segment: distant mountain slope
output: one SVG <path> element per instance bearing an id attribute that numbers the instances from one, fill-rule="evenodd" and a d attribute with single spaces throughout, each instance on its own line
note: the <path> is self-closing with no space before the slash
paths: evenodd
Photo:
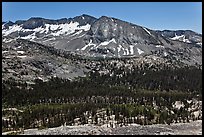
<path id="1" fill-rule="evenodd" d="M 169 30 L 164 30 L 162 31 L 158 31 L 156 32 L 167 38 L 169 38 L 173 40 L 177 40 L 188 43 L 192 43 L 195 44 L 203 46 L 202 45 L 202 35 L 197 33 L 190 30 L 177 30 L 173 31 Z"/>
<path id="2" fill-rule="evenodd" d="M 14 23 L 12 22 L 2 23 L 2 31 L 3 37 L 8 36 L 14 38 L 18 38 L 25 39 L 49 46 L 66 51 L 70 51 L 75 53 L 81 55 L 88 57 L 105 58 L 113 58 L 136 57 L 143 57 L 149 55 L 154 55 L 165 58 L 169 56 L 175 59 L 185 63 L 189 65 L 202 64 L 202 35 L 196 33 L 192 31 L 187 30 L 169 31 L 171 30 L 157 31 L 153 30 L 111 17 L 103 16 L 97 19 L 97 18 L 85 14 L 72 18 L 66 18 L 55 20 L 40 18 L 33 17 L 27 20 L 19 20 Z"/>

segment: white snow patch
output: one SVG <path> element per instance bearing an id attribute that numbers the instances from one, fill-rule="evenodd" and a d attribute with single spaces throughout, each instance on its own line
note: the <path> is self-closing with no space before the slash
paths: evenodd
<path id="1" fill-rule="evenodd" d="M 195 44 L 202 45 L 202 42 L 199 42 Z"/>
<path id="2" fill-rule="evenodd" d="M 6 29 L 2 30 L 2 34 L 4 35 L 8 35 L 12 33 L 13 32 L 21 31 L 26 32 L 34 31 L 35 33 L 38 32 L 44 31 L 44 28 L 40 27 L 33 29 L 26 29 L 22 28 L 21 24 L 20 26 L 18 25 L 12 25 L 14 26 L 9 26 L 9 29 Z"/>
<path id="3" fill-rule="evenodd" d="M 38 77 L 38 79 L 43 80 L 43 78 L 42 77 Z"/>
<path id="4" fill-rule="evenodd" d="M 92 39 L 89 40 L 91 41 L 80 50 L 85 50 L 86 48 L 92 45 L 95 46 L 95 45 L 96 44 L 92 43 Z"/>
<path id="5" fill-rule="evenodd" d="M 41 27 L 37 27 L 39 28 L 36 28 L 30 31 L 40 32 L 44 30 L 45 29 Z"/>
<path id="6" fill-rule="evenodd" d="M 157 48 L 161 48 L 159 47 L 164 48 L 164 46 L 160 45 L 156 45 Z"/>
<path id="7" fill-rule="evenodd" d="M 26 58 L 28 56 L 18 56 L 16 57 L 22 58 Z"/>
<path id="8" fill-rule="evenodd" d="M 17 49 L 21 48 L 21 46 L 18 46 Z"/>
<path id="9" fill-rule="evenodd" d="M 195 115 L 195 118 L 198 118 L 199 114 L 199 111 L 196 111 L 192 113 Z"/>
<path id="10" fill-rule="evenodd" d="M 9 26 L 9 29 L 3 29 L 2 32 L 3 35 L 8 35 L 12 33 L 12 32 L 21 31 L 25 32 L 34 31 L 34 33 L 45 33 L 47 34 L 50 30 L 53 31 L 57 31 L 50 34 L 56 36 L 58 36 L 62 34 L 67 34 L 74 33 L 76 29 L 81 30 L 87 31 L 89 30 L 91 25 L 89 24 L 87 24 L 83 26 L 77 26 L 80 24 L 77 22 L 69 22 L 71 23 L 59 24 L 45 24 L 45 28 L 41 27 L 40 27 L 33 29 L 23 29 L 21 25 L 20 26 L 18 25 Z M 29 36 L 21 37 L 24 39 L 33 39 L 33 35 L 27 35 Z"/>
<path id="11" fill-rule="evenodd" d="M 142 126 L 140 124 L 132 123 L 129 125 L 134 126 Z"/>
<path id="12" fill-rule="evenodd" d="M 178 109 L 182 108 L 180 107 L 184 107 L 184 106 L 183 102 L 179 101 L 176 101 L 174 105 L 172 106 Z"/>
<path id="13" fill-rule="evenodd" d="M 126 55 L 126 52 L 123 48 L 123 55 Z"/>
<path id="14" fill-rule="evenodd" d="M 26 29 L 22 28 L 21 31 L 26 32 L 32 31 L 41 33 L 41 31 L 44 31 L 44 28 L 40 27 L 33 29 Z"/>
<path id="15" fill-rule="evenodd" d="M 192 101 L 193 100 L 187 100 L 187 102 L 189 105 Z"/>
<path id="16" fill-rule="evenodd" d="M 3 41 L 3 42 L 8 43 L 12 41 L 14 40 L 12 39 L 6 40 L 8 39 L 4 38 Z"/>
<path id="17" fill-rule="evenodd" d="M 30 34 L 32 35 L 28 35 L 20 38 L 24 39 L 35 39 L 36 38 L 35 34 Z"/>
<path id="18" fill-rule="evenodd" d="M 164 52 L 164 56 L 167 56 L 168 55 L 167 52 Z"/>
<path id="19" fill-rule="evenodd" d="M 107 41 L 105 41 L 101 43 L 96 47 L 98 47 L 102 45 L 103 46 L 107 45 L 112 42 L 115 43 L 116 43 L 116 41 L 113 37 L 111 40 Z"/>
<path id="20" fill-rule="evenodd" d="M 5 111 L 10 110 L 8 111 L 12 110 L 10 111 L 16 111 L 23 112 L 23 111 L 16 108 L 4 108 L 6 109 L 2 109 L 2 111 Z"/>
<path id="21" fill-rule="evenodd" d="M 21 31 L 22 29 L 22 27 L 18 25 L 12 25 L 14 26 L 9 26 L 9 29 L 6 29 L 2 30 L 2 34 L 6 36 L 12 33 L 17 31 Z"/>
<path id="22" fill-rule="evenodd" d="M 56 38 L 54 37 L 51 38 L 43 41 L 46 42 L 47 41 L 56 40 Z"/>
<path id="23" fill-rule="evenodd" d="M 129 55 L 129 51 L 127 47 L 125 50 L 126 50 L 126 55 Z"/>
<path id="24" fill-rule="evenodd" d="M 10 51 L 2 51 L 2 53 L 6 53 Z"/>
<path id="25" fill-rule="evenodd" d="M 5 24 L 3 24 L 2 27 L 2 29 L 5 29 Z"/>
<path id="26" fill-rule="evenodd" d="M 84 25 L 86 26 L 81 26 L 77 29 L 81 29 L 85 31 L 91 30 L 90 29 L 91 25 L 89 24 Z"/>
<path id="27" fill-rule="evenodd" d="M 145 52 L 140 49 L 138 47 L 137 50 L 139 54 L 140 55 L 141 54 Z"/>
<path id="28" fill-rule="evenodd" d="M 60 26 L 55 24 L 50 24 L 49 26 L 50 30 L 55 31 L 53 30 L 57 30 Z"/>
<path id="29" fill-rule="evenodd" d="M 177 36 L 175 32 L 175 37 L 169 39 L 176 40 L 177 40 L 183 37 L 184 37 L 184 35 L 178 36 Z"/>
<path id="30" fill-rule="evenodd" d="M 26 52 L 22 51 L 17 51 L 17 53 L 24 54 Z"/>
<path id="31" fill-rule="evenodd" d="M 175 32 L 175 37 L 169 39 L 176 40 L 178 40 L 188 43 L 191 43 L 188 38 L 187 40 L 185 37 L 185 35 L 183 35 L 177 36 Z M 181 39 L 182 39 L 183 40 L 181 40 Z"/>
<path id="32" fill-rule="evenodd" d="M 183 42 L 190 43 L 192 43 L 188 40 L 190 39 L 185 39 L 184 37 Z"/>
<path id="33" fill-rule="evenodd" d="M 121 48 L 123 48 L 120 44 L 118 48 L 117 46 L 118 53 L 118 55 L 121 50 Z"/>
<path id="34" fill-rule="evenodd" d="M 67 33 L 68 34 L 72 33 L 79 27 L 76 27 L 80 24 L 77 22 L 70 22 L 69 24 L 65 23 L 67 24 L 59 24 L 59 28 L 60 30 L 56 32 L 50 33 L 55 36 L 59 36 L 59 35 Z M 47 32 L 50 30 L 47 28 L 51 28 L 49 27 L 53 25 L 48 24 L 44 24 L 46 25 L 46 31 L 47 29 L 46 33 Z"/>
<path id="35" fill-rule="evenodd" d="M 151 34 L 147 29 L 143 27 L 144 31 L 145 30 L 150 36 Z"/>
<path id="36" fill-rule="evenodd" d="M 114 38 L 109 42 L 117 43 L 115 39 Z"/>
<path id="37" fill-rule="evenodd" d="M 83 30 L 80 30 L 75 33 L 70 36 L 80 35 L 78 34 L 82 33 Z"/>
<path id="38" fill-rule="evenodd" d="M 135 46 L 131 45 L 130 46 L 130 54 L 134 54 L 134 52 L 133 47 Z"/>
<path id="39" fill-rule="evenodd" d="M 90 24 L 87 24 L 83 26 L 79 26 L 81 27 L 77 26 L 80 24 L 77 22 L 71 22 L 68 24 L 69 23 L 56 25 L 50 24 L 45 24 L 46 28 L 45 30 L 47 34 L 49 31 L 49 29 L 54 30 L 59 29 L 59 31 L 51 33 L 53 36 L 58 36 L 64 34 L 70 34 L 75 32 L 75 30 L 81 30 L 88 31 L 90 28 Z"/>
<path id="40" fill-rule="evenodd" d="M 154 56 L 152 56 L 153 60 L 157 60 L 158 57 Z"/>

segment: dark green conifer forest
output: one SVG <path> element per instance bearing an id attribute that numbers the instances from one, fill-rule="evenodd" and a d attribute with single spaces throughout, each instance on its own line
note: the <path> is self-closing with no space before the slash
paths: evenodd
<path id="1" fill-rule="evenodd" d="M 55 127 L 63 125 L 90 124 L 100 125 L 109 123 L 113 128 L 113 123 L 108 121 L 112 120 L 116 121 L 115 125 L 120 126 L 127 125 L 133 123 L 144 125 L 151 124 L 168 124 L 180 122 L 188 122 L 191 120 L 202 119 L 202 117 L 195 117 L 188 109 L 192 104 L 187 101 L 194 98 L 198 100 L 202 100 L 202 70 L 194 67 L 187 67 L 175 69 L 170 69 L 166 68 L 158 71 L 153 71 L 150 69 L 141 70 L 135 66 L 130 72 L 122 69 L 113 69 L 109 71 L 114 73 L 110 77 L 110 73 L 105 74 L 101 74 L 97 71 L 89 73 L 86 77 L 81 77 L 71 81 L 54 77 L 48 81 L 44 82 L 42 80 L 36 79 L 35 84 L 30 87 L 25 83 L 16 82 L 15 80 L 11 79 L 2 83 L 2 102 L 3 108 L 17 108 L 17 110 L 3 110 L 1 115 L 9 117 L 6 119 L 2 119 L 2 127 L 3 131 L 14 129 L 14 130 L 32 128 L 46 128 Z M 173 105 L 176 101 L 180 101 L 184 104 L 183 107 L 177 108 L 173 107 Z"/>

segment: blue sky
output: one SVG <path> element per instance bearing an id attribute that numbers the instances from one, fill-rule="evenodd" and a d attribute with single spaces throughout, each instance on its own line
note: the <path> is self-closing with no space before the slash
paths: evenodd
<path id="1" fill-rule="evenodd" d="M 11 21 L 15 22 L 17 20 L 25 20 L 31 17 L 41 17 L 51 19 L 56 19 L 73 17 L 78 16 L 82 14 L 87 14 L 93 16 L 97 18 L 104 15 L 106 16 L 113 17 L 139 25 L 144 26 L 151 29 L 158 30 L 171 29 L 169 30 L 187 29 L 192 30 L 199 33 L 202 33 L 202 2 L 2 2 L 2 11 L 3 21 Z"/>

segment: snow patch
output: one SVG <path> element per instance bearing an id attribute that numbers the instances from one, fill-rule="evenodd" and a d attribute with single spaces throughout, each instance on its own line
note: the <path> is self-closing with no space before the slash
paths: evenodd
<path id="1" fill-rule="evenodd" d="M 12 39 L 6 40 L 8 39 L 4 38 L 3 41 L 3 42 L 8 43 L 12 41 L 14 40 Z"/>
<path id="2" fill-rule="evenodd" d="M 175 32 L 175 37 L 169 39 L 176 40 L 177 40 L 183 37 L 184 37 L 184 35 L 178 36 L 177 36 Z"/>
<path id="3" fill-rule="evenodd" d="M 196 111 L 192 113 L 195 115 L 195 118 L 198 118 L 199 114 L 200 114 L 199 111 Z"/>
<path id="4" fill-rule="evenodd" d="M 118 48 L 117 46 L 118 53 L 119 55 L 119 53 L 123 47 L 122 47 L 120 44 Z"/>
<path id="5" fill-rule="evenodd" d="M 43 78 L 42 77 L 38 77 L 38 79 L 43 80 Z"/>
<path id="6" fill-rule="evenodd" d="M 175 32 L 175 37 L 169 39 L 176 40 L 182 41 L 187 43 L 191 43 L 188 38 L 187 40 L 185 37 L 185 35 L 183 35 L 177 36 Z M 181 40 L 181 39 L 182 39 L 183 40 Z"/>
<path id="7" fill-rule="evenodd" d="M 129 51 L 126 47 L 125 51 L 126 49 L 126 55 L 129 55 Z"/>
<path id="8" fill-rule="evenodd" d="M 12 33 L 17 31 L 21 31 L 22 29 L 22 27 L 18 25 L 12 25 L 14 26 L 9 26 L 9 29 L 2 30 L 2 34 L 6 36 Z"/>
<path id="9" fill-rule="evenodd" d="M 82 33 L 83 30 L 80 30 L 75 33 L 70 36 L 80 35 L 78 34 Z"/>
<path id="10" fill-rule="evenodd" d="M 176 101 L 174 105 L 172 106 L 175 108 L 180 109 L 181 107 L 185 107 L 184 106 L 183 102 L 179 101 Z"/>
<path id="11" fill-rule="evenodd" d="M 23 39 L 35 39 L 36 37 L 34 32 L 33 34 L 25 36 L 26 37 L 20 37 Z"/>
<path id="12" fill-rule="evenodd" d="M 22 51 L 17 51 L 17 53 L 24 54 L 26 52 Z"/>
<path id="13" fill-rule="evenodd" d="M 56 38 L 54 37 L 52 38 L 51 38 L 43 41 L 46 42 L 47 41 L 56 40 Z"/>
<path id="14" fill-rule="evenodd" d="M 21 48 L 21 46 L 18 46 L 17 49 Z"/>
<path id="15" fill-rule="evenodd" d="M 195 44 L 202 45 L 202 42 L 199 42 Z"/>
<path id="16" fill-rule="evenodd" d="M 81 26 L 77 29 L 81 29 L 85 31 L 91 30 L 90 29 L 91 25 L 89 24 L 84 25 L 86 26 Z"/>
<path id="17" fill-rule="evenodd" d="M 141 54 L 145 52 L 140 49 L 138 47 L 137 50 L 139 54 L 140 55 Z"/>
<path id="18" fill-rule="evenodd" d="M 131 45 L 130 46 L 130 54 L 134 54 L 134 52 L 133 47 L 135 46 Z"/>
<path id="19" fill-rule="evenodd" d="M 150 36 L 151 34 L 147 29 L 143 27 L 144 31 L 145 30 Z"/>
<path id="20" fill-rule="evenodd" d="M 192 43 L 188 40 L 190 39 L 185 39 L 184 37 L 183 42 L 190 43 Z"/>
<path id="21" fill-rule="evenodd" d="M 45 24 L 49 26 L 50 30 L 55 31 L 53 30 L 57 30 L 60 26 L 59 25 L 51 24 L 49 24 L 51 25 Z"/>
<path id="22" fill-rule="evenodd" d="M 164 52 L 164 56 L 167 56 L 168 55 L 167 52 Z"/>
<path id="23" fill-rule="evenodd" d="M 22 58 L 26 58 L 28 56 L 18 56 L 16 57 Z"/>
<path id="24" fill-rule="evenodd" d="M 95 45 L 96 44 L 92 43 L 92 39 L 89 40 L 91 41 L 80 50 L 85 50 L 86 48 L 92 45 L 95 46 Z"/>
<path id="25" fill-rule="evenodd" d="M 187 100 L 187 102 L 189 105 L 192 101 L 193 100 Z"/>
<path id="26" fill-rule="evenodd" d="M 107 45 L 112 42 L 115 43 L 117 43 L 115 39 L 113 37 L 111 40 L 107 41 L 105 41 L 101 43 L 96 47 L 98 47 L 102 45 L 103 46 Z"/>
<path id="27" fill-rule="evenodd" d="M 57 32 L 50 33 L 52 34 L 50 35 L 57 36 L 64 34 L 70 34 L 75 32 L 75 30 L 81 30 L 88 31 L 90 28 L 90 24 L 87 24 L 83 26 L 79 26 L 81 27 L 77 26 L 80 24 L 77 22 L 71 22 L 68 24 L 69 23 L 56 25 L 50 24 L 45 24 L 46 28 L 45 29 L 43 32 L 45 31 L 45 33 L 48 33 L 49 31 L 49 29 L 53 31 L 59 29 Z"/>
<path id="28" fill-rule="evenodd" d="M 60 30 L 56 32 L 51 33 L 52 35 L 57 36 L 64 34 L 67 34 L 65 33 L 69 34 L 74 32 L 78 27 L 76 27 L 80 24 L 77 22 L 71 22 L 68 24 L 59 24 L 58 26 Z M 50 26 L 53 26 L 49 24 L 46 24 L 46 32 L 50 32 L 49 31 Z"/>
<path id="29" fill-rule="evenodd" d="M 2 53 L 6 53 L 10 51 L 2 51 Z"/>
<path id="30" fill-rule="evenodd" d="M 164 46 L 160 45 L 156 45 L 157 48 L 164 48 Z"/>

